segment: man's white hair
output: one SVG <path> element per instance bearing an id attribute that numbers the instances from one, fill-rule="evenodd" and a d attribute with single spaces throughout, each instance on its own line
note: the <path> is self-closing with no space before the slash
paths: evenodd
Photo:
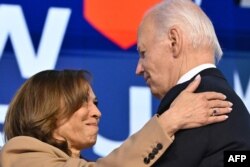
<path id="1" fill-rule="evenodd" d="M 164 0 L 149 10 L 146 16 L 148 15 L 152 16 L 160 34 L 161 34 L 171 27 L 176 25 L 184 31 L 191 42 L 194 49 L 198 48 L 207 47 L 214 49 L 215 58 L 218 62 L 221 58 L 223 53 L 219 43 L 212 23 L 208 17 L 201 9 L 201 8 L 194 3 L 190 0 Z"/>

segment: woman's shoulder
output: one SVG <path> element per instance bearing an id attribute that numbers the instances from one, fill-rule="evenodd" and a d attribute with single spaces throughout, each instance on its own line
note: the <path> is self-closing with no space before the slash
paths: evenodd
<path id="1" fill-rule="evenodd" d="M 25 136 L 18 136 L 16 137 L 15 137 L 6 142 L 3 147 L 2 150 L 3 154 L 5 152 L 20 153 L 42 153 L 53 154 L 58 156 L 68 158 L 69 156 L 65 153 L 59 149 L 53 146 L 39 140 L 33 137 Z"/>
<path id="2" fill-rule="evenodd" d="M 14 144 L 29 144 L 27 143 L 32 144 L 30 143 L 35 144 L 33 143 L 38 144 L 47 144 L 33 137 L 27 136 L 17 136 L 15 137 L 14 137 L 9 140 L 8 140 L 4 146 Z"/>
<path id="3" fill-rule="evenodd" d="M 11 147 L 9 148 L 22 148 L 31 149 L 46 148 L 57 149 L 57 148 L 44 142 L 43 142 L 40 140 L 33 137 L 27 136 L 18 136 L 13 138 L 8 141 L 7 142 L 4 146 L 3 148 L 7 147 L 7 148 Z"/>
<path id="4" fill-rule="evenodd" d="M 33 166 L 40 167 L 48 166 L 52 167 L 61 166 L 73 166 L 78 167 L 82 166 L 86 163 L 84 160 L 73 158 L 71 158 L 65 153 L 59 149 L 53 146 L 43 142 L 35 138 L 26 136 L 19 136 L 11 139 L 6 143 L 2 149 L 0 159 L 0 166 L 9 167 L 29 167 Z"/>

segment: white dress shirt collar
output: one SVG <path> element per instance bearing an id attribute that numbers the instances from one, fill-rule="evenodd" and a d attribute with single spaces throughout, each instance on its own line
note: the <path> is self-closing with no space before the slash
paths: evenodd
<path id="1" fill-rule="evenodd" d="M 190 70 L 182 76 L 180 78 L 177 83 L 178 84 L 184 83 L 185 82 L 189 80 L 199 73 L 200 72 L 205 69 L 210 68 L 215 68 L 217 67 L 213 64 L 203 64 L 201 65 L 200 65 Z"/>

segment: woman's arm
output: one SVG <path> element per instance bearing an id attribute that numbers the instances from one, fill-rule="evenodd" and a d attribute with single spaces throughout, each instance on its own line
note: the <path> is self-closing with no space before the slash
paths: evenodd
<path id="1" fill-rule="evenodd" d="M 128 138 L 122 145 L 113 151 L 107 156 L 98 160 L 97 161 L 97 167 L 131 167 L 133 166 L 138 167 L 143 167 L 150 166 L 162 155 L 172 142 L 174 140 L 166 132 L 162 127 L 157 116 L 154 116 L 151 120 L 146 123 L 143 128 L 133 135 Z"/>
<path id="2" fill-rule="evenodd" d="M 194 128 L 202 126 L 209 124 L 224 121 L 229 117 L 224 114 L 231 112 L 232 103 L 225 101 L 226 97 L 222 94 L 213 92 L 197 93 L 193 93 L 198 86 L 200 82 L 200 77 L 197 77 L 174 101 L 171 105 L 170 109 L 166 112 L 159 116 L 155 116 L 139 131 L 126 140 L 120 147 L 111 152 L 108 156 L 97 161 L 97 166 L 109 167 L 132 167 L 130 166 L 142 167 L 151 166 L 164 152 L 169 146 L 172 142 L 174 138 L 174 133 L 181 129 Z M 214 109 L 216 109 L 217 113 L 214 113 Z M 160 149 L 157 149 L 157 144 Z"/>
<path id="3" fill-rule="evenodd" d="M 223 94 L 210 92 L 195 94 L 193 92 L 199 84 L 200 80 L 198 79 L 191 83 L 175 100 L 168 111 L 163 113 L 161 116 L 155 116 L 145 124 L 143 128 L 129 138 L 119 147 L 103 158 L 98 159 L 97 162 L 87 162 L 83 160 L 75 158 L 71 158 L 59 149 L 31 137 L 26 137 L 22 136 L 11 139 L 3 148 L 0 158 L 0 166 L 5 167 L 34 167 L 32 166 L 41 167 L 45 166 L 56 167 L 135 167 L 145 167 L 150 166 L 159 158 L 172 142 L 174 137 L 174 133 L 180 129 L 193 128 L 198 127 L 217 122 L 223 121 L 228 118 L 224 114 L 229 113 L 231 105 L 228 101 L 224 101 L 225 98 Z M 215 107 L 217 112 L 213 115 Z"/>

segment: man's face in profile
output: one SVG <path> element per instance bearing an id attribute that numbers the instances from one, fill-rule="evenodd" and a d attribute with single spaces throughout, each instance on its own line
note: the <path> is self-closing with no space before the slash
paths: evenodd
<path id="1" fill-rule="evenodd" d="M 156 27 L 155 27 L 151 17 L 147 15 L 139 28 L 138 37 L 138 41 L 137 45 L 139 54 L 139 58 L 136 70 L 136 74 L 143 76 L 153 95 L 160 99 L 163 98 L 166 92 L 174 85 L 170 83 L 172 76 L 171 74 L 173 70 L 173 61 L 171 58 L 170 42 L 167 37 L 167 35 L 161 37 L 158 35 Z"/>

